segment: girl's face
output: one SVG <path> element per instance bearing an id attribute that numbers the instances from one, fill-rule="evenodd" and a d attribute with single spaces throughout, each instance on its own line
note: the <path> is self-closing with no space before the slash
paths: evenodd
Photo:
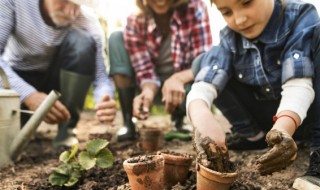
<path id="1" fill-rule="evenodd" d="M 73 21 L 79 16 L 80 12 L 80 6 L 71 2 L 67 0 L 45 0 L 46 8 L 47 11 L 49 16 L 54 24 L 57 26 L 61 27 L 69 25 Z"/>
<path id="2" fill-rule="evenodd" d="M 272 14 L 274 6 L 274 0 L 211 0 L 216 6 L 221 13 L 230 28 L 234 31 L 240 34 L 248 39 L 253 39 L 257 37 L 262 33 L 266 26 Z"/>
<path id="3" fill-rule="evenodd" d="M 148 5 L 150 6 L 153 11 L 157 14 L 166 14 L 169 10 L 171 7 L 173 3 L 173 0 L 147 0 Z"/>

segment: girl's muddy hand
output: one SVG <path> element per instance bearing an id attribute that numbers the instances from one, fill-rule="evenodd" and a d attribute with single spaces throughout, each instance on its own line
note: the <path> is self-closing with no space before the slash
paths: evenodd
<path id="1" fill-rule="evenodd" d="M 197 161 L 206 167 L 219 172 L 229 172 L 234 169 L 233 168 L 233 164 L 229 161 L 229 157 L 228 152 L 224 147 L 220 147 L 216 142 L 207 136 L 203 138 L 201 136 L 197 129 L 196 131 L 195 129 L 194 142 L 197 153 Z"/>
<path id="2" fill-rule="evenodd" d="M 261 175 L 271 174 L 272 173 L 276 171 L 279 171 L 286 168 L 288 166 L 296 159 L 297 153 L 297 148 L 296 144 L 290 135 L 285 132 L 274 129 L 270 131 L 269 131 L 266 137 L 266 142 L 267 140 L 268 145 L 272 147 L 268 152 L 264 154 L 258 159 L 256 163 L 257 169 Z"/>

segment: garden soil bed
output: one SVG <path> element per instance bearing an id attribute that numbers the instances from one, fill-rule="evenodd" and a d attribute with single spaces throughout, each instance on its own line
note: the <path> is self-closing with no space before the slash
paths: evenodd
<path id="1" fill-rule="evenodd" d="M 17 190 L 39 189 L 43 190 L 48 189 L 67 189 L 59 187 L 53 187 L 48 183 L 48 178 L 52 171 L 52 168 L 57 166 L 60 153 L 67 149 L 61 148 L 55 149 L 52 145 L 52 140 L 56 133 L 57 127 L 51 125 L 41 124 L 36 133 L 28 145 L 14 165 L 0 169 L 0 190 Z M 114 156 L 114 160 L 113 167 L 106 169 L 92 169 L 86 172 L 80 182 L 74 187 L 69 189 L 96 190 L 130 190 L 127 177 L 122 165 L 124 160 L 131 157 L 148 154 L 141 150 L 138 141 L 131 141 L 118 143 L 112 134 L 122 125 L 121 118 L 121 114 L 119 113 L 114 127 L 109 127 L 97 122 L 92 111 L 86 111 L 81 116 L 81 120 L 77 127 L 78 135 L 80 142 L 80 149 L 84 147 L 85 143 L 90 139 L 99 138 L 103 138 L 110 141 L 108 147 L 112 152 Z M 251 189 L 272 190 L 288 190 L 293 189 L 292 185 L 295 178 L 302 175 L 308 166 L 309 155 L 309 151 L 307 147 L 303 147 L 299 149 L 297 160 L 289 167 L 285 170 L 266 176 L 260 176 L 254 169 L 254 164 L 257 157 L 264 151 L 238 152 L 230 151 L 230 156 L 232 161 L 236 162 L 240 176 L 232 186 L 232 190 L 238 189 L 241 190 Z M 170 150 L 190 154 L 195 156 L 191 141 L 182 141 L 176 139 L 169 141 L 163 141 L 159 150 Z M 162 128 L 164 132 L 170 131 L 170 116 L 154 116 L 144 123 L 138 122 L 137 125 L 138 130 L 143 124 L 150 126 Z M 187 190 L 196 189 L 196 182 L 195 163 L 194 161 L 189 172 L 189 177 L 185 185 L 177 185 L 172 189 Z M 217 117 L 226 127 L 228 131 L 228 124 L 222 116 Z M 185 127 L 192 127 L 188 125 Z"/>

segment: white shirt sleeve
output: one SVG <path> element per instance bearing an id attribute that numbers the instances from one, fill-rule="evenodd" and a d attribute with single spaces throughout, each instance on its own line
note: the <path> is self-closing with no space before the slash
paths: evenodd
<path id="1" fill-rule="evenodd" d="M 193 84 L 190 91 L 187 96 L 186 105 L 187 115 L 189 118 L 188 110 L 189 104 L 193 101 L 199 99 L 200 99 L 206 102 L 208 106 L 209 109 L 211 109 L 212 104 L 214 100 L 217 96 L 217 91 L 214 85 L 201 81 Z"/>
<path id="2" fill-rule="evenodd" d="M 282 86 L 283 91 L 281 92 L 282 98 L 279 106 L 277 112 L 277 114 L 285 110 L 293 111 L 294 112 L 298 114 L 301 120 L 301 121 L 300 125 L 305 118 L 308 110 L 314 99 L 315 95 L 315 93 L 312 84 L 312 79 L 310 78 L 297 78 L 295 79 L 291 79 L 286 82 Z"/>

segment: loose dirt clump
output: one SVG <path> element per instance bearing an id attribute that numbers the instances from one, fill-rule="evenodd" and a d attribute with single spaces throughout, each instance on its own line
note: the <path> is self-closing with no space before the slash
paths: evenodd
<path id="1" fill-rule="evenodd" d="M 201 145 L 204 150 L 206 154 L 207 160 L 198 160 L 202 163 L 201 164 L 212 170 L 223 173 L 230 173 L 235 172 L 235 165 L 230 161 L 228 151 L 217 145 L 214 141 L 207 137 L 201 141 Z"/>

